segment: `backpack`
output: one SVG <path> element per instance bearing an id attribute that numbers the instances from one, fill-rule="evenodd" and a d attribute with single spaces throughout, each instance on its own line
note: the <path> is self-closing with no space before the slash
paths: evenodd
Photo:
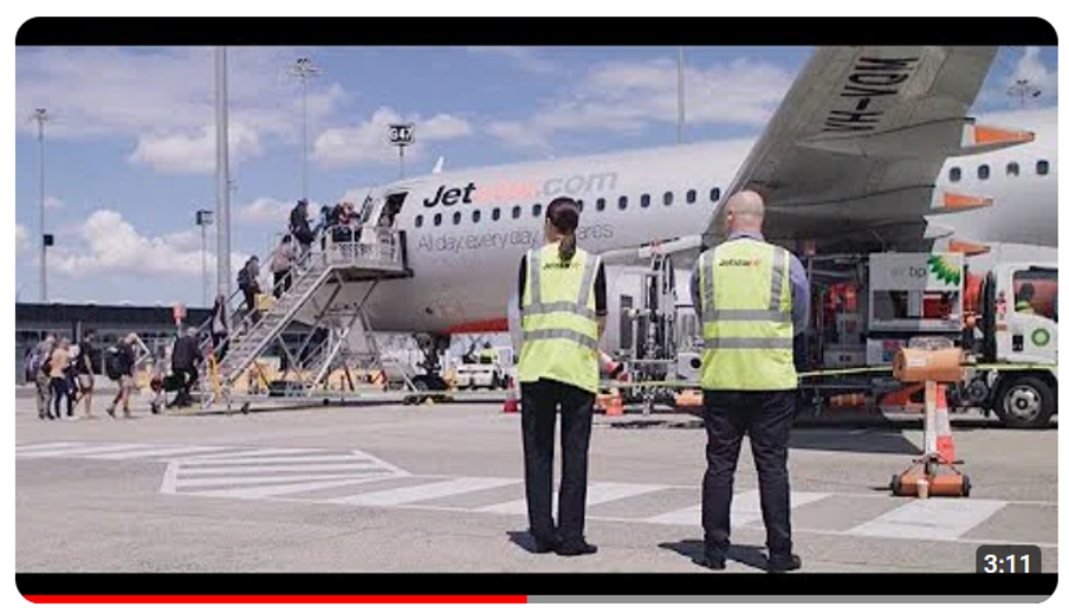
<path id="1" fill-rule="evenodd" d="M 39 366 L 37 366 L 36 371 L 45 374 L 46 376 L 51 374 L 51 352 L 50 352 L 43 356 L 38 356 Z"/>
<path id="2" fill-rule="evenodd" d="M 122 374 L 122 349 L 117 345 L 113 345 L 106 350 L 104 362 L 105 373 L 108 378 L 113 381 L 117 381 L 121 379 Z"/>
<path id="3" fill-rule="evenodd" d="M 243 267 L 238 273 L 237 278 L 238 287 L 243 289 L 251 286 L 251 281 L 247 267 Z"/>

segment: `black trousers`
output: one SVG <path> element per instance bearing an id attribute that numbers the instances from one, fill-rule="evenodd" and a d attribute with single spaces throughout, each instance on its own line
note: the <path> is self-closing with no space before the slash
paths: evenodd
<path id="1" fill-rule="evenodd" d="M 725 554 L 730 543 L 730 514 L 734 477 L 743 435 L 748 435 L 758 475 L 761 507 L 770 557 L 786 557 L 792 553 L 790 514 L 790 491 L 787 465 L 789 436 L 793 419 L 796 391 L 739 392 L 703 390 L 704 419 L 708 440 L 706 451 L 707 463 L 702 492 L 702 518 L 707 552 Z"/>
<path id="2" fill-rule="evenodd" d="M 289 290 L 292 284 L 292 276 L 288 270 L 283 272 L 275 272 L 274 275 L 273 292 L 276 299 L 280 298 L 283 293 Z"/>
<path id="3" fill-rule="evenodd" d="M 225 357 L 228 343 L 227 344 L 228 333 L 212 333 L 212 347 L 216 357 L 216 362 L 220 361 Z"/>
<path id="4" fill-rule="evenodd" d="M 242 288 L 246 309 L 251 322 L 254 324 L 258 322 L 260 317 L 260 314 L 257 308 L 255 297 L 258 292 L 255 287 L 247 286 Z"/>
<path id="5" fill-rule="evenodd" d="M 66 400 L 68 417 L 73 415 L 73 411 L 72 400 L 69 391 L 68 382 L 66 377 L 52 377 L 50 381 L 50 387 L 52 396 L 54 403 L 54 413 L 57 418 L 62 416 L 61 407 L 61 400 Z"/>
<path id="6" fill-rule="evenodd" d="M 573 542 L 582 538 L 584 533 L 589 447 L 595 394 L 567 384 L 543 379 L 533 383 L 523 383 L 521 388 L 523 441 L 527 505 L 530 531 L 537 538 L 549 540 L 558 535 L 564 542 Z M 554 527 L 552 509 L 554 437 L 557 406 L 561 413 L 562 478 L 559 497 L 559 530 Z"/>
<path id="7" fill-rule="evenodd" d="M 181 377 L 181 385 L 174 403 L 176 405 L 186 405 L 192 403 L 191 390 L 198 380 L 198 371 L 194 366 L 187 367 L 173 368 L 175 374 Z"/>

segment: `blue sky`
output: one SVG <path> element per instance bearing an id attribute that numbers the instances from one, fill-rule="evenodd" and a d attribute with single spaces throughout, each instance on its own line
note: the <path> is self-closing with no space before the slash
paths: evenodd
<path id="1" fill-rule="evenodd" d="M 417 122 L 417 144 L 409 156 L 409 174 L 429 171 L 440 154 L 449 169 L 668 144 L 675 142 L 675 47 L 493 48 L 240 48 L 229 49 L 231 147 L 235 252 L 264 253 L 300 188 L 300 89 L 283 71 L 296 57 L 310 56 L 323 72 L 308 88 L 311 141 L 310 194 L 313 201 L 334 202 L 350 190 L 393 180 L 397 175 L 396 151 L 385 143 L 385 125 L 401 119 Z M 148 303 L 200 303 L 200 238 L 192 222 L 196 208 L 214 208 L 213 51 L 208 48 L 21 48 L 17 48 L 16 227 L 16 276 L 20 300 L 37 300 L 37 142 L 34 124 L 27 119 L 35 107 L 46 107 L 56 117 L 47 127 L 47 226 L 59 243 L 49 256 L 49 300 Z M 810 48 L 694 47 L 686 49 L 688 141 L 756 136 L 809 56 Z M 1016 107 L 1005 91 L 1015 78 L 1027 78 L 1044 90 L 1033 105 L 1056 105 L 1056 48 L 1011 48 L 1002 49 L 974 110 L 979 113 Z M 214 232 L 209 232 L 209 248 L 214 250 Z"/>

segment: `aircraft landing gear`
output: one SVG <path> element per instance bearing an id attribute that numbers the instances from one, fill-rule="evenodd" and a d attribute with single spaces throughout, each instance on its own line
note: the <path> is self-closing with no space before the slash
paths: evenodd
<path id="1" fill-rule="evenodd" d="M 442 366 L 440 356 L 448 349 L 450 340 L 448 335 L 429 333 L 417 333 L 413 335 L 424 359 L 416 365 L 425 372 L 411 378 L 417 392 L 444 392 L 448 391 L 449 386 L 441 375 Z M 406 399 L 406 404 L 421 402 L 429 397 L 436 402 L 442 401 L 447 399 L 444 394 L 440 395 L 436 394 L 429 396 L 424 395 Z"/>

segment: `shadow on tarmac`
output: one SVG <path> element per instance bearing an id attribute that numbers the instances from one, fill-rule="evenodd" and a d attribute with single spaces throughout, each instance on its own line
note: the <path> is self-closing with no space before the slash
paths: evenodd
<path id="1" fill-rule="evenodd" d="M 763 548 L 750 545 L 731 545 L 727 553 L 726 559 L 758 570 L 767 571 L 767 558 L 763 552 Z M 676 542 L 660 543 L 657 547 L 671 551 L 688 558 L 695 564 L 699 566 L 704 553 L 704 542 L 696 539 L 688 539 Z"/>

